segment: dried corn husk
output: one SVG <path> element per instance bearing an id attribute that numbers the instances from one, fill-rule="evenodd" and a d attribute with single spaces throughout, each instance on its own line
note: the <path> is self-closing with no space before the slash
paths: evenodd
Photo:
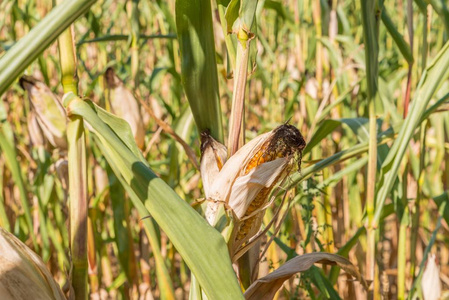
<path id="1" fill-rule="evenodd" d="M 203 182 L 203 186 L 205 193 L 205 198 L 210 198 L 211 195 L 209 193 L 213 184 L 218 177 L 220 171 L 225 163 L 227 159 L 227 150 L 225 146 L 214 139 L 206 132 L 201 135 L 201 161 L 200 165 L 201 177 Z"/>
<path id="2" fill-rule="evenodd" d="M 441 282 L 439 276 L 439 268 L 436 262 L 435 254 L 429 254 L 426 267 L 422 277 L 421 284 L 424 300 L 435 300 L 440 299 L 441 294 L 442 290 Z"/>
<path id="3" fill-rule="evenodd" d="M 31 142 L 34 146 L 43 146 L 44 144 L 44 137 L 41 129 L 39 125 L 36 117 L 34 112 L 31 111 L 28 117 L 28 121 L 27 124 L 30 138 Z"/>
<path id="4" fill-rule="evenodd" d="M 66 130 L 66 124 L 67 120 L 66 113 L 59 99 L 45 84 L 30 76 L 23 76 L 20 80 L 21 87 L 28 92 L 28 97 L 30 101 L 32 110 L 36 116 L 37 121 L 45 137 L 50 143 L 54 147 L 62 149 L 67 149 Z"/>
<path id="5" fill-rule="evenodd" d="M 55 282 L 47 268 L 38 255 L 37 255 L 24 244 L 14 236 L 0 227 L 0 299 L 4 300 L 25 299 L 40 299 L 44 300 L 51 299 L 66 299 L 57 283 Z"/>
<path id="6" fill-rule="evenodd" d="M 129 123 L 132 132 L 137 145 L 141 150 L 144 146 L 145 128 L 141 113 L 140 108 L 137 101 L 133 95 L 124 85 L 120 78 L 117 76 L 112 68 L 108 68 L 106 71 L 105 77 L 108 88 L 111 90 L 109 94 L 109 100 L 112 112 Z"/>
<path id="7" fill-rule="evenodd" d="M 211 225 L 216 225 L 220 203 L 225 203 L 231 209 L 237 223 L 232 234 L 232 240 L 233 248 L 230 252 L 234 252 L 259 231 L 264 212 L 263 207 L 267 204 L 269 195 L 274 186 L 283 180 L 290 170 L 296 156 L 300 164 L 302 150 L 305 146 L 305 142 L 300 132 L 294 127 L 290 125 L 283 125 L 254 139 L 240 149 L 226 162 L 221 170 L 216 174 L 213 151 L 204 146 L 202 164 L 202 169 L 206 169 L 206 165 L 210 166 L 211 170 L 203 171 L 208 177 L 209 182 L 204 185 L 208 206 L 206 212 L 206 218 Z M 207 149 L 209 152 L 208 157 L 204 157 Z"/>

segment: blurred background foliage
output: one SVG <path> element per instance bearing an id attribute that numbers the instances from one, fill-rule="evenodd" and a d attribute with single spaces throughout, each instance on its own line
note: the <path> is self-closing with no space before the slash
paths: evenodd
<path id="1" fill-rule="evenodd" d="M 368 114 L 364 40 L 359 1 L 266 0 L 258 2 L 253 59 L 246 94 L 246 136 L 248 140 L 287 121 L 299 128 L 310 145 L 306 148 L 302 166 L 303 170 L 337 153 L 368 141 Z M 200 138 L 181 83 L 180 47 L 176 37 L 175 1 L 126 1 L 99 0 L 83 17 L 74 22 L 80 94 L 136 125 L 136 140 L 151 168 L 189 204 L 203 196 L 199 172 L 181 144 L 160 125 L 163 120 L 199 156 Z M 394 299 L 398 297 L 398 281 L 409 291 L 423 265 L 424 254 L 430 251 L 438 257 L 443 290 L 449 289 L 449 210 L 442 205 L 448 201 L 449 175 L 449 121 L 446 102 L 449 85 L 447 79 L 439 86 L 431 104 L 442 98 L 437 109 L 427 116 L 411 141 L 389 197 L 377 232 L 376 295 Z M 42 125 L 37 126 L 27 94 L 17 82 L 3 95 L 0 115 L 11 127 L 3 126 L 0 136 L 1 157 L 0 162 L 0 225 L 15 234 L 41 256 L 60 285 L 65 286 L 69 270 L 67 219 L 67 172 L 64 148 L 51 143 Z M 366 186 L 367 157 L 366 149 L 330 163 L 327 168 L 313 173 L 288 191 L 289 205 L 281 208 L 285 216 L 261 263 L 260 274 L 266 274 L 297 254 L 323 251 L 345 255 L 364 272 L 367 242 L 363 230 Z M 128 201 L 122 201 L 127 195 L 88 134 L 88 183 L 89 205 L 89 282 L 92 298 L 159 298 L 161 294 L 156 278 L 155 258 L 136 211 Z M 405 1 L 385 1 L 378 33 L 379 43 L 379 97 L 375 103 L 379 132 L 398 128 L 402 123 L 408 98 L 415 102 L 414 93 L 426 66 L 443 47 L 449 36 L 449 15 L 447 3 L 437 0 L 413 2 L 411 16 Z M 364 297 L 360 283 L 349 281 L 345 274 L 337 275 L 332 267 L 314 268 L 288 281 L 276 296 L 280 299 L 300 298 Z M 52 1 L 3 0 L 0 4 L 0 56 L 29 31 L 52 9 Z M 233 76 L 217 6 L 227 1 L 211 2 L 217 67 L 223 124 L 228 124 L 231 107 Z M 176 299 L 188 297 L 190 278 L 186 265 L 165 235 L 155 224 L 159 240 L 160 252 L 167 266 Z M 58 98 L 62 97 L 57 44 L 53 43 L 24 73 L 45 83 Z M 387 155 L 394 133 L 378 149 L 379 167 Z M 269 222 L 281 201 L 276 201 L 265 214 L 265 225 Z M 412 41 L 406 24 L 411 17 L 413 28 Z M 407 96 L 407 78 L 410 73 L 411 98 Z M 115 70 L 116 78 L 107 72 L 108 68 Z M 263 244 L 275 233 L 272 228 Z M 228 126 L 223 126 L 226 137 Z"/>

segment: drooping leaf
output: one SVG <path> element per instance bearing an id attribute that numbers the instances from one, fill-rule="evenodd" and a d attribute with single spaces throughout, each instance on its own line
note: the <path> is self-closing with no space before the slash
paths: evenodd
<path id="1" fill-rule="evenodd" d="M 276 270 L 266 276 L 255 281 L 245 292 L 245 299 L 249 300 L 256 299 L 264 300 L 273 299 L 275 294 L 285 281 L 297 273 L 307 271 L 316 263 L 333 265 L 337 265 L 349 274 L 359 280 L 364 287 L 367 288 L 367 284 L 356 267 L 348 260 L 338 255 L 327 253 L 320 253 L 308 253 L 291 259 Z"/>
<path id="2" fill-rule="evenodd" d="M 162 180 L 155 175 L 143 160 L 143 156 L 134 152 L 137 148 L 127 123 L 108 113 L 93 103 L 81 100 L 72 94 L 67 94 L 65 103 L 69 115 L 77 115 L 83 117 L 89 128 L 96 136 L 103 153 L 114 171 L 128 192 L 141 218 L 151 216 L 167 235 L 196 277 L 207 296 L 213 299 L 225 298 L 234 299 L 241 299 L 242 295 L 232 268 L 226 244 L 221 235 L 214 229 L 188 204 L 184 201 Z M 120 138 L 117 132 L 121 128 L 128 131 L 126 142 Z"/>

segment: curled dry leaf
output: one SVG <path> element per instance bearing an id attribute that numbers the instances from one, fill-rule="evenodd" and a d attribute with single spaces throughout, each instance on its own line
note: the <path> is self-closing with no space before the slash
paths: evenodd
<path id="1" fill-rule="evenodd" d="M 59 286 L 54 280 L 40 257 L 14 236 L 0 227 L 0 299 L 6 300 L 21 299 L 66 299 Z"/>
<path id="2" fill-rule="evenodd" d="M 66 113 L 59 99 L 45 84 L 30 76 L 23 76 L 20 80 L 20 84 L 23 89 L 27 91 L 33 113 L 35 114 L 37 121 L 45 137 L 50 143 L 54 147 L 62 149 L 67 149 L 66 130 L 66 121 L 67 123 Z"/>
<path id="3" fill-rule="evenodd" d="M 137 101 L 133 95 L 124 85 L 122 81 L 115 73 L 114 69 L 110 68 L 106 69 L 105 77 L 107 86 L 110 91 L 109 96 L 109 100 L 111 107 L 113 113 L 128 122 L 131 128 L 136 143 L 141 150 L 144 146 L 145 128 L 141 114 L 140 108 Z"/>
<path id="4" fill-rule="evenodd" d="M 268 201 L 269 196 L 275 185 L 282 181 L 291 170 L 295 158 L 300 168 L 302 152 L 306 144 L 304 139 L 298 129 L 291 125 L 284 124 L 269 132 L 261 135 L 251 141 L 240 149 L 228 160 L 217 174 L 217 155 L 212 146 L 220 144 L 209 137 L 203 137 L 203 144 L 202 148 L 203 158 L 202 162 L 203 182 L 207 181 L 204 187 L 208 205 L 206 212 L 206 217 L 209 223 L 214 226 L 217 220 L 220 203 L 226 203 L 227 207 L 231 209 L 236 221 L 230 241 L 231 245 L 231 256 L 246 242 L 259 231 L 264 213 L 263 208 Z M 216 149 L 226 149 L 221 146 L 215 146 Z"/>
<path id="5" fill-rule="evenodd" d="M 325 253 L 310 253 L 295 257 L 288 261 L 276 270 L 266 276 L 255 281 L 245 292 L 245 299 L 250 300 L 271 300 L 284 282 L 297 273 L 306 271 L 312 267 L 316 263 L 333 265 L 337 265 L 349 274 L 356 278 L 364 287 L 366 289 L 368 288 L 367 284 L 355 266 L 350 261 L 345 258 L 335 254 Z"/>

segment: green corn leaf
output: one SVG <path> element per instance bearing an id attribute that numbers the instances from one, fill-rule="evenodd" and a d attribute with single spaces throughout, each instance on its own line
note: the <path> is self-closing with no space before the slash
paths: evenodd
<path id="1" fill-rule="evenodd" d="M 212 20 L 211 3 L 207 0 L 198 0 L 186 1 L 178 0 L 176 3 L 176 19 L 178 38 L 181 55 L 181 79 L 187 98 L 189 102 L 197 125 L 200 132 L 209 129 L 213 137 L 218 141 L 223 142 L 222 117 L 219 99 L 218 81 Z"/>
<path id="2" fill-rule="evenodd" d="M 394 25 L 393 22 L 387 12 L 385 8 L 384 8 L 381 15 L 381 19 L 387 30 L 397 45 L 400 51 L 409 64 L 413 64 L 414 61 L 412 53 L 410 47 L 404 39 L 404 38 L 398 31 Z"/>
<path id="3" fill-rule="evenodd" d="M 80 99 L 72 94 L 67 94 L 64 102 L 70 115 L 77 115 L 83 117 L 89 128 L 97 137 L 103 153 L 118 177 L 122 178 L 125 188 L 134 199 L 133 203 L 138 210 L 141 218 L 151 216 L 170 239 L 196 277 L 207 296 L 212 299 L 242 299 L 242 294 L 233 271 L 226 244 L 221 235 L 214 229 L 192 208 L 184 201 L 164 182 L 153 173 L 143 158 L 132 150 L 138 149 L 134 141 L 130 139 L 131 135 L 129 126 L 125 126 L 124 121 L 110 114 L 94 104 Z M 124 139 L 119 132 L 119 127 L 129 132 Z"/>
<path id="4" fill-rule="evenodd" d="M 256 9 L 258 1 L 256 0 L 232 0 L 229 4 L 225 14 L 227 23 L 227 28 L 228 32 L 232 32 L 237 33 L 241 29 L 246 32 L 250 32 L 255 18 Z"/>
<path id="5" fill-rule="evenodd" d="M 96 0 L 67 0 L 56 7 L 23 38 L 14 45 L 8 51 L 0 60 L 0 96 L 4 93 L 9 86 L 25 69 L 29 65 L 67 28 L 80 16 L 84 14 Z"/>
<path id="6" fill-rule="evenodd" d="M 439 53 L 432 63 L 426 69 L 422 76 L 409 112 L 403 124 L 396 140 L 382 165 L 382 170 L 380 179 L 377 188 L 378 191 L 374 218 L 375 225 L 379 222 L 384 204 L 386 199 L 389 195 L 392 188 L 400 165 L 410 141 L 414 134 L 415 130 L 421 122 L 421 119 L 426 110 L 427 106 L 440 84 L 446 79 L 449 74 L 447 71 L 449 67 L 449 41 Z"/>

